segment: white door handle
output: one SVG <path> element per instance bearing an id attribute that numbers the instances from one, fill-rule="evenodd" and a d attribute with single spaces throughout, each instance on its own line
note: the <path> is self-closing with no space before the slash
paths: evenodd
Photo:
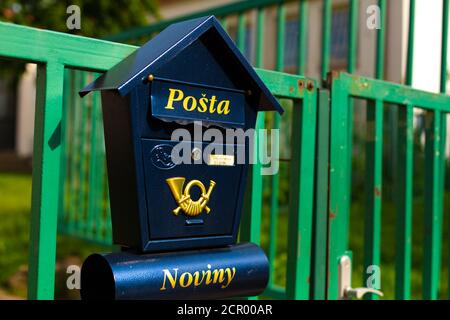
<path id="1" fill-rule="evenodd" d="M 370 293 L 375 294 L 379 296 L 383 296 L 383 293 L 381 291 L 371 288 L 351 288 L 351 260 L 349 256 L 345 255 L 340 258 L 339 265 L 339 299 L 350 299 L 354 298 L 358 299 L 362 299 L 365 294 Z"/>
<path id="2" fill-rule="evenodd" d="M 351 298 L 362 299 L 365 294 L 370 293 L 375 294 L 379 296 L 383 296 L 383 293 L 380 291 L 375 289 L 369 288 L 354 288 L 348 287 L 347 289 L 346 287 L 344 294 L 345 298 Z"/>

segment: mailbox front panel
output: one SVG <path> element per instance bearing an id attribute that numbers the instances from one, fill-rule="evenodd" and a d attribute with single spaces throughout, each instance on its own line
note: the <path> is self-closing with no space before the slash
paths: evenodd
<path id="1" fill-rule="evenodd" d="M 244 145 L 228 145 L 233 151 L 233 155 L 216 152 L 200 164 L 175 164 L 171 156 L 172 150 L 176 145 L 183 150 L 187 150 L 189 159 L 193 150 L 202 151 L 209 144 L 196 142 L 177 142 L 165 140 L 141 139 L 144 169 L 149 228 L 149 241 L 160 240 L 222 236 L 232 236 L 236 217 L 239 196 L 242 188 L 241 179 L 244 172 L 244 165 L 236 164 L 237 158 L 237 153 L 246 151 Z M 227 145 L 214 145 L 221 148 Z M 210 144 L 210 148 L 215 146 Z"/>

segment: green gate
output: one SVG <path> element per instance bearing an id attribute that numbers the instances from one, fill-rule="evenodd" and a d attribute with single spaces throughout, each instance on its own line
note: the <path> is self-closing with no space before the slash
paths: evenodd
<path id="1" fill-rule="evenodd" d="M 329 196 L 328 232 L 329 238 L 329 272 L 328 299 L 338 298 L 339 272 L 339 261 L 342 256 L 347 255 L 363 259 L 363 276 L 364 285 L 371 274 L 365 272 L 369 266 L 380 266 L 383 273 L 383 264 L 380 258 L 382 253 L 382 228 L 386 226 L 382 221 L 382 205 L 383 127 L 384 123 L 383 112 L 387 107 L 398 112 L 397 145 L 394 162 L 396 163 L 393 196 L 395 202 L 395 299 L 411 299 L 411 282 L 413 230 L 418 230 L 423 222 L 423 243 L 420 248 L 423 252 L 422 280 L 422 298 L 427 299 L 438 299 L 441 269 L 444 194 L 446 125 L 446 117 L 450 109 L 450 97 L 416 90 L 406 86 L 341 73 L 330 75 L 331 109 L 330 115 Z M 350 252 L 349 241 L 352 237 L 349 226 L 351 222 L 350 214 L 352 163 L 352 121 L 355 110 L 359 107 L 364 107 L 362 101 L 366 101 L 365 110 L 366 120 L 365 153 L 365 177 L 364 236 L 364 249 L 357 252 Z M 414 165 L 413 151 L 414 135 L 414 108 L 423 115 L 425 140 L 424 144 L 424 198 L 423 221 L 413 225 L 413 209 L 418 211 L 418 207 L 413 205 Z M 371 294 L 372 300 L 377 297 Z"/>

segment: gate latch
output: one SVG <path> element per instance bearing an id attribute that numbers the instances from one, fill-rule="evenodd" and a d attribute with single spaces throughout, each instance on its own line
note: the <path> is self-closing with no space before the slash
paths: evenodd
<path id="1" fill-rule="evenodd" d="M 371 288 L 351 288 L 351 260 L 349 256 L 345 255 L 340 258 L 339 265 L 339 299 L 346 300 L 354 298 L 358 299 L 362 299 L 365 294 L 370 293 L 375 294 L 379 296 L 383 296 L 383 293 L 381 291 Z"/>

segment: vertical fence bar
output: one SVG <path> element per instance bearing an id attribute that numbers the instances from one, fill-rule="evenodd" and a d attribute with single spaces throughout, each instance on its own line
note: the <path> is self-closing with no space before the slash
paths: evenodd
<path id="1" fill-rule="evenodd" d="M 300 0 L 299 5 L 299 11 L 298 15 L 299 19 L 298 28 L 299 26 L 298 35 L 298 68 L 297 70 L 298 74 L 303 75 L 306 73 L 307 55 L 307 45 L 308 23 L 308 0 Z"/>
<path id="2" fill-rule="evenodd" d="M 285 38 L 285 25 L 286 13 L 285 6 L 286 5 L 282 4 L 277 7 L 277 37 L 276 60 L 276 70 L 282 72 L 284 68 L 284 60 Z"/>
<path id="3" fill-rule="evenodd" d="M 358 4 L 358 0 L 349 0 L 349 26 L 348 49 L 348 64 L 347 69 L 348 73 L 354 73 L 356 69 L 357 46 L 358 26 L 359 19 L 358 18 L 358 12 L 359 8 Z"/>
<path id="4" fill-rule="evenodd" d="M 104 197 L 103 188 L 103 181 L 106 175 L 106 168 L 104 146 L 104 138 L 103 140 L 104 133 L 102 124 L 103 124 L 101 97 L 100 93 L 93 94 L 93 109 L 95 120 L 95 130 L 94 134 L 95 144 L 95 149 L 93 146 L 95 161 L 96 168 L 95 171 L 96 176 L 95 181 L 95 195 L 92 206 L 93 210 L 92 214 L 93 218 L 93 227 L 94 235 L 100 232 L 99 229 L 99 224 L 97 221 L 104 211 L 103 208 Z M 101 74 L 94 74 L 94 78 Z"/>
<path id="5" fill-rule="evenodd" d="M 409 9 L 409 24 L 408 39 L 407 58 L 406 75 L 406 79 L 405 84 L 409 86 L 413 85 L 412 84 L 413 74 L 413 68 L 414 48 L 414 44 L 415 22 L 415 0 L 410 0 Z"/>
<path id="6" fill-rule="evenodd" d="M 441 63 L 441 67 L 440 88 L 440 92 L 445 94 L 447 86 L 447 64 L 448 42 L 448 34 L 449 12 L 449 0 L 443 0 L 443 7 L 442 30 L 442 34 Z"/>
<path id="7" fill-rule="evenodd" d="M 269 260 L 271 267 L 271 274 L 274 274 L 275 262 L 277 250 L 277 246 L 278 212 L 279 184 L 279 174 L 277 173 L 271 176 L 271 182 L 270 208 L 270 222 L 269 231 L 270 237 L 268 255 Z M 272 130 L 279 130 L 280 124 L 280 118 L 278 114 L 274 114 Z M 274 284 L 274 279 L 272 276 L 269 280 L 269 284 L 272 285 Z M 275 161 L 279 161 L 277 158 Z"/>
<path id="8" fill-rule="evenodd" d="M 322 23 L 322 51 L 321 55 L 322 63 L 321 78 L 325 80 L 329 71 L 330 63 L 330 49 L 331 27 L 332 5 L 332 0 L 323 0 Z"/>
<path id="9" fill-rule="evenodd" d="M 439 169 L 440 171 L 439 175 L 440 179 L 439 190 L 439 213 L 441 217 L 441 224 L 443 224 L 443 219 L 445 199 L 445 190 L 446 166 L 447 162 L 446 153 L 447 129 L 447 116 L 446 112 L 441 114 L 440 135 L 440 149 L 439 153 L 440 157 L 440 165 Z M 440 239 L 441 243 L 444 241 L 441 237 Z M 445 227 L 442 225 L 441 230 Z M 441 267 L 441 264 L 438 265 Z"/>
<path id="10" fill-rule="evenodd" d="M 380 99 L 375 101 L 368 101 L 367 110 L 367 120 L 366 155 L 366 202 L 364 231 L 364 270 L 373 265 L 380 266 L 381 234 L 381 215 L 382 181 L 382 170 L 383 116 L 383 103 Z M 369 276 L 364 271 L 363 282 L 365 284 Z M 372 294 L 371 299 L 377 299 L 377 296 Z"/>
<path id="11" fill-rule="evenodd" d="M 315 88 L 306 91 L 302 104 L 294 104 L 293 108 L 291 149 L 290 182 L 290 186 L 288 228 L 288 249 L 287 262 L 286 299 L 309 299 L 310 287 L 310 283 L 312 232 L 312 219 L 314 188 L 316 117 L 317 91 Z"/>
<path id="12" fill-rule="evenodd" d="M 268 255 L 272 269 L 271 271 L 273 275 L 274 270 L 277 247 L 278 210 L 279 180 L 279 173 L 272 175 L 271 184 L 270 213 L 270 234 L 269 251 Z M 276 62 L 276 68 L 279 72 L 283 70 L 284 62 L 284 57 L 285 13 L 285 8 L 283 3 L 277 7 L 277 39 Z M 280 124 L 280 117 L 278 113 L 273 113 L 273 129 L 279 130 Z M 269 281 L 270 285 L 273 285 L 273 277 Z"/>
<path id="13" fill-rule="evenodd" d="M 65 68 L 64 73 L 63 104 L 62 110 L 61 131 L 61 153 L 60 176 L 59 189 L 62 193 L 59 199 L 58 214 L 58 230 L 63 233 L 66 225 L 66 217 L 65 213 L 66 190 L 67 163 L 68 159 L 67 148 L 67 143 L 69 140 L 67 134 L 68 116 L 68 112 L 70 104 L 70 98 L 69 94 L 70 90 L 70 77 L 69 70 Z"/>
<path id="14" fill-rule="evenodd" d="M 263 178 L 261 174 L 262 165 L 258 159 L 258 152 L 259 148 L 264 147 L 264 141 L 260 137 L 258 133 L 260 129 L 264 129 L 265 125 L 265 113 L 258 113 L 255 127 L 254 146 L 253 153 L 255 161 L 251 168 L 250 176 L 249 180 L 251 184 L 247 190 L 248 202 L 252 205 L 250 206 L 244 204 L 245 209 L 242 219 L 240 234 L 240 238 L 244 240 L 259 244 L 260 243 L 261 225 L 263 182 Z M 259 8 L 257 12 L 256 41 L 256 54 L 255 59 L 256 67 L 261 68 L 264 57 L 264 52 L 263 48 L 264 44 L 264 8 Z"/>
<path id="15" fill-rule="evenodd" d="M 355 73 L 356 69 L 357 46 L 358 26 L 358 12 L 359 8 L 357 0 L 349 0 L 349 25 L 348 48 L 348 64 L 347 69 L 349 73 Z M 353 121 L 354 103 L 354 99 L 349 99 L 348 104 L 348 125 L 347 129 L 348 131 L 348 146 L 349 150 L 348 155 L 348 167 L 352 169 L 353 145 Z M 351 190 L 352 184 L 352 170 L 349 170 L 348 175 L 348 190 Z"/>
<path id="16" fill-rule="evenodd" d="M 246 25 L 245 13 L 241 12 L 238 15 L 238 22 L 237 41 L 237 45 L 242 54 L 246 55 L 245 54 L 245 42 L 246 28 L 245 23 Z"/>
<path id="17" fill-rule="evenodd" d="M 58 188 L 60 180 L 60 164 L 61 158 L 58 127 L 61 123 L 62 118 L 64 65 L 54 62 L 50 62 L 45 65 L 38 64 L 38 73 L 36 89 L 36 106 L 34 140 L 33 172 L 32 176 L 32 207 L 31 211 L 28 290 L 28 299 L 53 299 L 54 295 L 55 271 L 56 241 L 59 195 L 61 190 Z"/>
<path id="18" fill-rule="evenodd" d="M 264 113 L 258 113 L 255 128 L 253 155 L 255 161 L 251 168 L 249 176 L 249 184 L 246 191 L 246 202 L 245 200 L 240 232 L 240 238 L 244 241 L 248 241 L 259 244 L 260 243 L 262 204 L 263 182 L 261 171 L 262 166 L 258 159 L 258 149 L 260 144 L 263 143 L 258 134 L 258 130 L 264 128 Z M 263 61 L 264 29 L 264 12 L 262 8 L 257 10 L 256 43 L 256 55 L 255 59 L 257 68 L 261 67 Z"/>
<path id="19" fill-rule="evenodd" d="M 71 72 L 73 80 L 73 90 L 70 94 L 73 102 L 72 107 L 71 130 L 71 137 L 72 139 L 71 143 L 70 160 L 70 201 L 68 216 L 69 221 L 68 226 L 68 232 L 71 233 L 78 231 L 78 226 L 77 222 L 79 214 L 79 209 L 77 205 L 79 197 L 79 182 L 77 178 L 77 172 L 79 172 L 79 153 L 78 148 L 80 143 L 80 131 L 79 133 L 80 125 L 80 116 L 81 108 L 79 103 L 80 99 L 73 93 L 80 89 L 80 71 L 72 70 Z"/>
<path id="20" fill-rule="evenodd" d="M 378 4 L 380 8 L 380 29 L 377 30 L 377 49 L 376 56 L 376 79 L 384 79 L 384 57 L 385 45 L 386 23 L 386 0 L 378 0 Z"/>
<path id="21" fill-rule="evenodd" d="M 256 47 L 255 66 L 258 68 L 263 68 L 264 62 L 264 29 L 265 13 L 263 8 L 258 8 L 257 13 L 256 39 Z"/>
<path id="22" fill-rule="evenodd" d="M 262 166 L 258 159 L 258 149 L 264 147 L 264 141 L 258 136 L 258 132 L 260 129 L 264 129 L 264 114 L 262 113 L 257 117 L 257 121 L 255 127 L 255 132 L 253 152 L 256 162 L 251 166 L 251 170 L 247 195 L 250 198 L 244 206 L 245 208 L 249 204 L 251 206 L 246 208 L 242 223 L 245 228 L 241 228 L 240 233 L 241 231 L 240 237 L 245 241 L 249 241 L 260 245 L 261 225 L 262 204 L 263 182 L 261 172 Z"/>
<path id="23" fill-rule="evenodd" d="M 314 231 L 313 242 L 312 267 L 313 265 L 312 273 L 311 298 L 318 300 L 323 300 L 326 298 L 327 276 L 327 246 L 328 230 L 327 226 L 328 218 L 328 192 L 329 184 L 328 175 L 329 153 L 330 103 L 330 94 L 329 90 L 319 90 L 318 97 L 317 133 L 316 152 L 315 185 L 314 206 L 313 225 Z"/>
<path id="24" fill-rule="evenodd" d="M 442 216 L 440 203 L 442 199 L 439 174 L 440 174 L 440 153 L 441 113 L 436 111 L 427 111 L 426 118 L 426 126 L 425 131 L 426 135 L 425 150 L 425 211 L 424 218 L 424 261 L 423 284 L 423 298 L 428 300 L 431 299 L 437 299 L 439 290 L 441 238 Z"/>
<path id="25" fill-rule="evenodd" d="M 70 69 L 66 69 L 66 74 L 68 78 L 68 83 L 67 102 L 68 100 L 67 113 L 66 131 L 67 139 L 65 148 L 66 150 L 66 164 L 65 185 L 66 199 L 64 199 L 65 205 L 63 209 L 64 211 L 64 225 L 62 230 L 68 234 L 73 229 L 72 208 L 72 202 L 75 196 L 73 190 L 73 156 L 72 158 L 74 141 L 73 137 L 74 123 L 73 123 L 75 108 L 75 100 L 71 93 L 75 91 L 75 75 L 74 70 Z"/>
<path id="26" fill-rule="evenodd" d="M 224 16 L 226 17 L 222 17 L 220 20 L 222 26 L 225 31 L 227 31 L 228 27 L 228 17 Z"/>
<path id="27" fill-rule="evenodd" d="M 73 189 L 74 187 L 73 182 L 74 178 L 74 168 L 73 153 L 75 140 L 74 136 L 74 123 L 75 109 L 74 97 L 69 93 L 76 90 L 75 85 L 76 81 L 75 80 L 75 71 L 71 69 L 67 69 L 67 71 L 70 83 L 68 94 L 68 99 L 70 104 L 67 111 L 68 118 L 67 127 L 67 131 L 68 139 L 66 148 L 67 150 L 67 173 L 66 177 L 67 191 L 67 200 L 65 200 L 67 204 L 65 208 L 65 232 L 70 232 L 74 229 L 72 216 L 75 196 Z"/>
<path id="28" fill-rule="evenodd" d="M 398 137 L 399 141 L 398 159 L 403 165 L 399 166 L 397 175 L 398 179 L 397 202 L 396 241 L 396 248 L 395 295 L 396 299 L 410 300 L 411 259 L 412 249 L 412 209 L 413 187 L 413 151 L 414 135 L 413 120 L 414 114 L 412 104 L 405 106 L 400 106 L 398 112 Z"/>
<path id="29" fill-rule="evenodd" d="M 264 128 L 264 113 L 258 113 L 255 128 L 255 132 L 253 149 L 253 153 L 255 161 L 250 170 L 248 182 L 246 189 L 244 206 L 240 231 L 240 239 L 243 241 L 248 241 L 253 243 L 260 244 L 261 240 L 261 225 L 263 184 L 263 180 L 261 172 L 262 166 L 258 158 L 258 152 L 259 148 L 263 148 L 263 140 L 259 138 L 258 131 Z M 249 297 L 248 299 L 253 300 L 257 299 L 257 297 Z M 273 278 L 273 273 L 271 273 L 269 278 Z"/>
<path id="30" fill-rule="evenodd" d="M 87 172 L 86 164 L 87 152 L 86 154 L 87 134 L 87 130 L 89 122 L 88 119 L 88 113 L 87 100 L 80 99 L 76 94 L 76 92 L 71 93 L 77 97 L 75 98 L 81 100 L 78 107 L 81 108 L 81 120 L 79 124 L 80 128 L 80 140 L 78 153 L 79 157 L 79 161 L 78 184 L 78 201 L 77 208 L 78 208 L 76 225 L 78 226 L 77 231 L 77 235 L 82 235 L 85 233 L 86 211 L 86 170 Z M 87 76 L 86 72 L 80 71 L 80 79 L 79 88 L 83 88 L 87 83 Z"/>
<path id="31" fill-rule="evenodd" d="M 449 0 L 443 0 L 442 25 L 442 37 L 441 44 L 442 42 L 441 53 L 441 64 L 440 87 L 440 92 L 446 95 L 447 89 L 448 72 L 447 67 L 448 67 L 447 60 L 448 50 L 449 20 Z M 440 150 L 441 158 L 441 171 L 440 175 L 441 179 L 441 193 L 445 200 L 445 184 L 446 156 L 446 148 L 447 126 L 446 128 L 447 120 L 447 113 L 443 113 L 441 121 L 441 152 Z M 450 299 L 450 275 L 447 280 L 448 284 L 447 294 Z M 449 253 L 447 264 L 447 269 L 450 269 L 450 255 Z M 440 212 L 444 212 L 444 203 L 442 202 Z M 449 228 L 450 230 L 450 223 Z"/>
<path id="32" fill-rule="evenodd" d="M 97 137 L 99 172 L 99 196 L 97 200 L 96 208 L 97 212 L 96 217 L 96 233 L 98 241 L 106 242 L 110 241 L 112 232 L 110 211 L 108 211 L 109 205 L 109 195 L 107 191 L 108 186 L 107 181 L 107 173 L 105 147 L 103 128 L 102 109 L 99 108 L 99 120 Z M 99 94 L 97 97 L 99 105 L 101 103 L 100 96 Z"/>
<path id="33" fill-rule="evenodd" d="M 99 193 L 99 177 L 98 173 L 100 164 L 98 160 L 98 148 L 97 144 L 98 140 L 98 133 L 99 111 L 99 106 L 97 96 L 93 94 L 90 99 L 92 99 L 91 125 L 90 148 L 89 181 L 89 189 L 88 200 L 87 219 L 86 232 L 89 237 L 93 237 L 95 233 L 95 218 L 99 213 L 96 208 L 96 201 L 98 201 L 98 198 L 101 193 Z"/>
<path id="34" fill-rule="evenodd" d="M 340 257 L 348 248 L 348 228 L 350 196 L 349 189 L 345 186 L 349 185 L 348 178 L 351 167 L 349 167 L 348 154 L 349 150 L 348 145 L 348 126 L 349 120 L 347 107 L 349 98 L 345 87 L 344 87 L 340 78 L 331 78 L 331 86 L 332 90 L 331 101 L 330 142 L 330 156 L 329 179 L 330 183 L 329 192 L 329 250 L 329 262 L 327 299 L 334 300 L 338 298 L 338 265 Z"/>

